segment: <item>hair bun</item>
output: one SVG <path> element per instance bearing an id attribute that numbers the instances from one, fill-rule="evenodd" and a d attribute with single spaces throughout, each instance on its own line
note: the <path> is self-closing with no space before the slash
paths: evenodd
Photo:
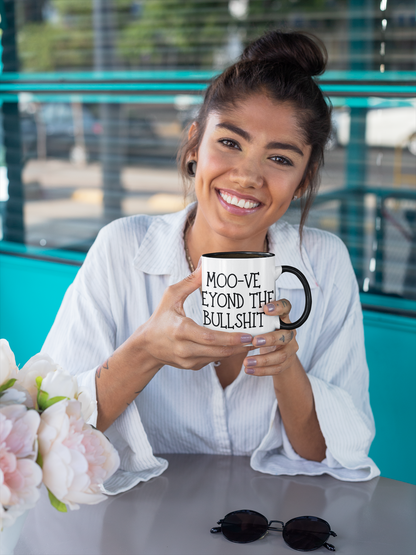
<path id="1" fill-rule="evenodd" d="M 284 32 L 275 30 L 267 33 L 246 47 L 241 56 L 241 61 L 271 62 L 288 64 L 300 67 L 307 75 L 311 76 L 321 75 L 325 70 L 327 62 L 327 51 L 323 42 L 317 37 L 312 34 L 305 32 Z"/>

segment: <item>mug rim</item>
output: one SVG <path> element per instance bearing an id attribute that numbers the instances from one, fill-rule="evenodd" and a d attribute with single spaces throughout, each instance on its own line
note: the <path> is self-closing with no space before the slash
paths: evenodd
<path id="1" fill-rule="evenodd" d="M 202 257 L 218 259 L 232 260 L 236 260 L 241 259 L 241 260 L 261 258 L 271 258 L 275 256 L 275 253 L 256 251 L 230 251 L 226 252 L 204 253 Z M 241 254 L 243 256 L 237 256 Z"/>

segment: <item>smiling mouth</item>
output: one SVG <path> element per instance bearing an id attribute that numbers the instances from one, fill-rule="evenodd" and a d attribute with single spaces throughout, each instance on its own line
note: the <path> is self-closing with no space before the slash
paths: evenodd
<path id="1" fill-rule="evenodd" d="M 225 192 L 218 190 L 218 192 L 221 197 L 227 204 L 236 206 L 240 208 L 247 209 L 252 209 L 257 207 L 262 203 L 252 201 L 247 199 L 243 199 Z"/>

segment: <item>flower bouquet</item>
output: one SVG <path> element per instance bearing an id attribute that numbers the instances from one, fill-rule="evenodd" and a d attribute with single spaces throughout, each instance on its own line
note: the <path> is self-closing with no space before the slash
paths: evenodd
<path id="1" fill-rule="evenodd" d="M 41 482 L 46 486 L 51 503 L 59 511 L 66 512 L 67 508 L 78 509 L 80 504 L 96 504 L 106 499 L 101 490 L 102 485 L 119 467 L 118 453 L 104 435 L 86 422 L 93 413 L 95 406 L 87 392 L 79 392 L 76 378 L 65 372 L 45 354 L 37 354 L 28 361 L 21 370 L 17 368 L 14 355 L 5 339 L 0 340 L 0 531 L 10 527 L 20 515 L 35 505 L 40 496 Z"/>

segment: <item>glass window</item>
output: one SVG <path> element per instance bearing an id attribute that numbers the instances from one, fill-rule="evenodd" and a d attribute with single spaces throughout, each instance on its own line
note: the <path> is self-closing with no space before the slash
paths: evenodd
<path id="1" fill-rule="evenodd" d="M 415 65 L 416 28 L 413 2 L 363 2 L 359 0 L 231 0 L 205 2 L 200 0 L 97 0 L 88 3 L 75 0 L 5 0 L 2 16 L 3 71 L 0 80 L 1 121 L 0 188 L 1 233 L 4 242 L 22 242 L 43 252 L 87 251 L 101 227 L 113 219 L 138 213 L 160 214 L 181 209 L 191 199 L 184 197 L 176 168 L 176 153 L 184 131 L 196 112 L 209 79 L 238 57 L 245 45 L 268 28 L 311 30 L 324 41 L 329 53 L 328 70 L 319 82 L 333 104 L 333 134 L 327 148 L 321 188 L 307 223 L 339 235 L 347 244 L 362 292 L 388 298 L 416 300 L 416 120 Z M 292 222 L 299 221 L 299 207 L 292 206 L 285 217 Z"/>

